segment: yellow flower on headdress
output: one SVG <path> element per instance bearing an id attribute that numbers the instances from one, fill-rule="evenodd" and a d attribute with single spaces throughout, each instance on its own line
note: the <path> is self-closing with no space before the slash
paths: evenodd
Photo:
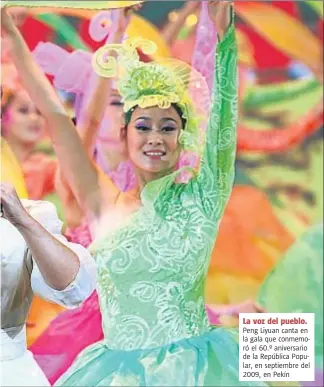
<path id="1" fill-rule="evenodd" d="M 144 64 L 140 67 L 134 69 L 126 75 L 124 79 L 120 81 L 119 89 L 121 94 L 125 99 L 125 110 L 127 111 L 137 105 L 138 105 L 144 108 L 156 105 L 161 108 L 168 108 L 171 104 L 180 102 L 180 99 L 183 92 L 180 87 L 176 87 L 174 80 L 167 69 L 156 64 L 152 64 Z"/>
<path id="2" fill-rule="evenodd" d="M 180 136 L 179 140 L 184 150 L 192 150 L 199 153 L 203 142 L 204 134 L 199 125 L 201 118 L 209 114 L 209 106 L 210 100 L 208 88 L 205 79 L 195 70 L 187 64 L 177 60 L 169 59 L 163 59 L 146 63 L 140 61 L 137 48 L 141 49 L 145 55 L 152 55 L 157 47 L 153 42 L 141 39 L 129 39 L 120 44 L 104 45 L 93 55 L 93 67 L 100 76 L 107 77 L 117 77 L 118 90 L 123 99 L 125 112 L 129 112 L 133 108 L 137 106 L 144 108 L 156 106 L 163 109 L 168 108 L 173 104 L 178 105 L 186 122 L 185 127 Z M 111 56 L 114 51 L 116 56 Z"/>

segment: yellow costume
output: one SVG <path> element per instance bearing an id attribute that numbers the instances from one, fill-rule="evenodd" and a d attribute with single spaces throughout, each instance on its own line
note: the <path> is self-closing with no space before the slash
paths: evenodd
<path id="1" fill-rule="evenodd" d="M 20 198 L 27 198 L 27 191 L 24 180 L 23 173 L 19 164 L 15 156 L 11 150 L 7 142 L 1 137 L 1 182 L 11 183 L 15 188 Z"/>

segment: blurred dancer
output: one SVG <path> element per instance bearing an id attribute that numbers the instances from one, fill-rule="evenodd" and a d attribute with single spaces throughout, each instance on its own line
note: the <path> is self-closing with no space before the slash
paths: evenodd
<path id="1" fill-rule="evenodd" d="M 28 192 L 29 198 L 35 200 L 41 199 L 49 193 L 54 192 L 54 181 L 57 163 L 48 156 L 43 153 L 36 150 L 36 146 L 44 136 L 46 128 L 45 121 L 41 114 L 25 90 L 19 87 L 15 92 L 4 87 L 4 91 L 1 104 L 2 112 L 1 124 L 2 130 L 2 135 L 6 140 L 16 157 L 22 168 Z"/>

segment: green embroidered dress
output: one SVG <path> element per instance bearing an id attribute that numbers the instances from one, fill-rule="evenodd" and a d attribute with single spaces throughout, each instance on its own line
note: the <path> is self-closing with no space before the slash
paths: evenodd
<path id="1" fill-rule="evenodd" d="M 98 269 L 98 291 L 103 321 L 104 340 L 89 347 L 80 354 L 74 364 L 58 382 L 58 386 L 244 386 L 255 384 L 238 381 L 238 347 L 236 338 L 232 331 L 221 328 L 213 328 L 209 324 L 205 310 L 204 287 L 210 259 L 220 221 L 231 192 L 234 176 L 234 167 L 236 144 L 237 103 L 237 55 L 234 29 L 232 25 L 223 40 L 218 44 L 216 59 L 217 63 L 213 96 L 213 106 L 206 136 L 206 144 L 199 174 L 187 184 L 175 183 L 177 172 L 147 184 L 141 193 L 142 207 L 128 219 L 127 223 L 95 244 L 95 252 Z"/>

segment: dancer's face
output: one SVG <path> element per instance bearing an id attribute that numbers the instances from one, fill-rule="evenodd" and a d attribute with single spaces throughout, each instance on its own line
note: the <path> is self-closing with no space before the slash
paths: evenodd
<path id="1" fill-rule="evenodd" d="M 24 145 L 24 144 L 29 146 L 35 144 L 44 135 L 45 127 L 45 121 L 28 95 L 25 91 L 19 91 L 13 98 L 10 104 L 7 108 L 3 116 L 2 121 L 3 132 L 8 141 L 12 141 Z"/>
<path id="2" fill-rule="evenodd" d="M 105 118 L 103 122 L 103 126 L 99 133 L 98 140 L 100 142 L 105 153 L 109 155 L 115 150 L 124 155 L 126 154 L 126 145 L 121 139 L 121 129 L 124 125 L 124 115 L 122 99 L 120 95 L 116 90 L 112 90 L 112 91 L 108 98 L 108 102 L 105 113 Z"/>
<path id="3" fill-rule="evenodd" d="M 108 116 L 111 121 L 111 134 L 114 136 L 120 136 L 120 130 L 124 123 L 124 116 L 122 99 L 120 95 L 116 90 L 112 90 L 111 94 L 110 94 L 106 111 L 107 116 Z"/>
<path id="4" fill-rule="evenodd" d="M 182 122 L 180 117 L 176 110 L 172 106 L 167 109 L 162 109 L 157 107 L 153 107 L 144 109 L 137 107 L 134 111 L 125 133 L 128 153 L 130 159 L 138 170 L 145 172 L 161 174 L 162 175 L 167 174 L 174 169 L 178 161 L 180 154 L 179 136 L 182 128 Z"/>

